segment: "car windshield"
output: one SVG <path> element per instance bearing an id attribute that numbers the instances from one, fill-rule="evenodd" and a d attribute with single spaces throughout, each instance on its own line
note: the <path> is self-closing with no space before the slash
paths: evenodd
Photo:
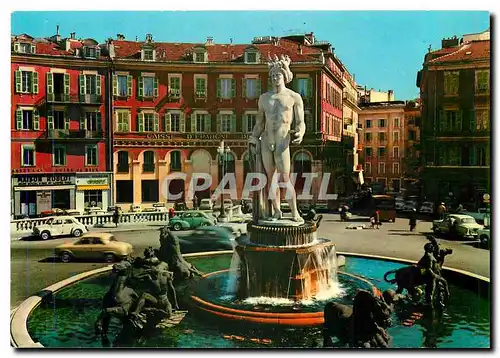
<path id="1" fill-rule="evenodd" d="M 475 219 L 471 217 L 469 218 L 463 218 L 461 219 L 461 223 L 476 223 Z"/>

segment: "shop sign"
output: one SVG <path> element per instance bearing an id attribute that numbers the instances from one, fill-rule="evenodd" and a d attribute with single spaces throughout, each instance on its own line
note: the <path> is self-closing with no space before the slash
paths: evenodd
<path id="1" fill-rule="evenodd" d="M 177 139 L 212 140 L 237 140 L 248 139 L 250 136 L 250 134 L 234 133 L 182 133 L 173 135 L 169 133 L 146 133 L 146 139 L 158 139 L 173 140 Z"/>
<path id="2" fill-rule="evenodd" d="M 102 178 L 97 177 L 95 178 L 77 178 L 76 181 L 76 185 L 107 185 L 108 183 L 108 178 L 106 177 L 100 177 Z"/>
<path id="3" fill-rule="evenodd" d="M 74 184 L 74 177 L 69 175 L 24 175 L 16 178 L 17 180 L 17 186 L 52 186 L 63 185 Z"/>

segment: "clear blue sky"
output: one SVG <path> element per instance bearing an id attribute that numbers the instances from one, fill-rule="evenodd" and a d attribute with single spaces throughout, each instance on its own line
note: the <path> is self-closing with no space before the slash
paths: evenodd
<path id="1" fill-rule="evenodd" d="M 36 37 L 48 37 L 56 33 L 56 25 L 60 24 L 60 34 L 64 37 L 75 31 L 77 37 L 90 37 L 102 42 L 109 37 L 116 38 L 116 33 L 121 33 L 133 41 L 137 35 L 143 41 L 146 33 L 152 33 L 157 42 L 204 42 L 207 36 L 213 36 L 216 43 L 229 43 L 231 37 L 235 43 L 248 43 L 256 36 L 283 36 L 297 33 L 314 32 L 317 39 L 331 42 L 337 55 L 356 78 L 356 83 L 383 90 L 393 89 L 397 99 L 404 100 L 418 97 L 418 90 L 415 85 L 416 73 L 420 68 L 429 44 L 434 50 L 441 47 L 441 38 L 484 31 L 490 26 L 489 12 L 480 11 L 405 11 L 401 12 L 379 11 L 307 11 L 275 12 L 271 11 L 197 12 L 141 12 L 133 11 L 123 12 L 109 11 L 87 12 L 16 12 L 12 14 L 12 34 L 26 33 Z"/>

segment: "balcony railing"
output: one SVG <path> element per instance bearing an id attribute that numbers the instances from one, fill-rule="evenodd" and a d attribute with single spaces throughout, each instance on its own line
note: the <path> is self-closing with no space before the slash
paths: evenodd
<path id="1" fill-rule="evenodd" d="M 62 129 L 49 129 L 45 134 L 45 139 L 59 139 L 63 140 L 76 139 L 103 139 L 103 131 L 76 130 Z"/>
<path id="2" fill-rule="evenodd" d="M 67 94 L 56 93 L 52 94 L 46 94 L 46 103 L 74 103 L 95 104 L 102 104 L 102 95 L 94 94 Z"/>

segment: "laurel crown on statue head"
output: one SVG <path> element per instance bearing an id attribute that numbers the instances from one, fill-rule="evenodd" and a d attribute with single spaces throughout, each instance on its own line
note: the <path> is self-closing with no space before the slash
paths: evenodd
<path id="1" fill-rule="evenodd" d="M 293 80 L 293 74 L 290 69 L 289 66 L 291 62 L 291 60 L 288 55 L 284 56 L 282 54 L 280 60 L 275 54 L 273 59 L 270 55 L 269 58 L 268 65 L 270 73 L 277 70 L 281 71 L 283 73 L 285 85 Z"/>

